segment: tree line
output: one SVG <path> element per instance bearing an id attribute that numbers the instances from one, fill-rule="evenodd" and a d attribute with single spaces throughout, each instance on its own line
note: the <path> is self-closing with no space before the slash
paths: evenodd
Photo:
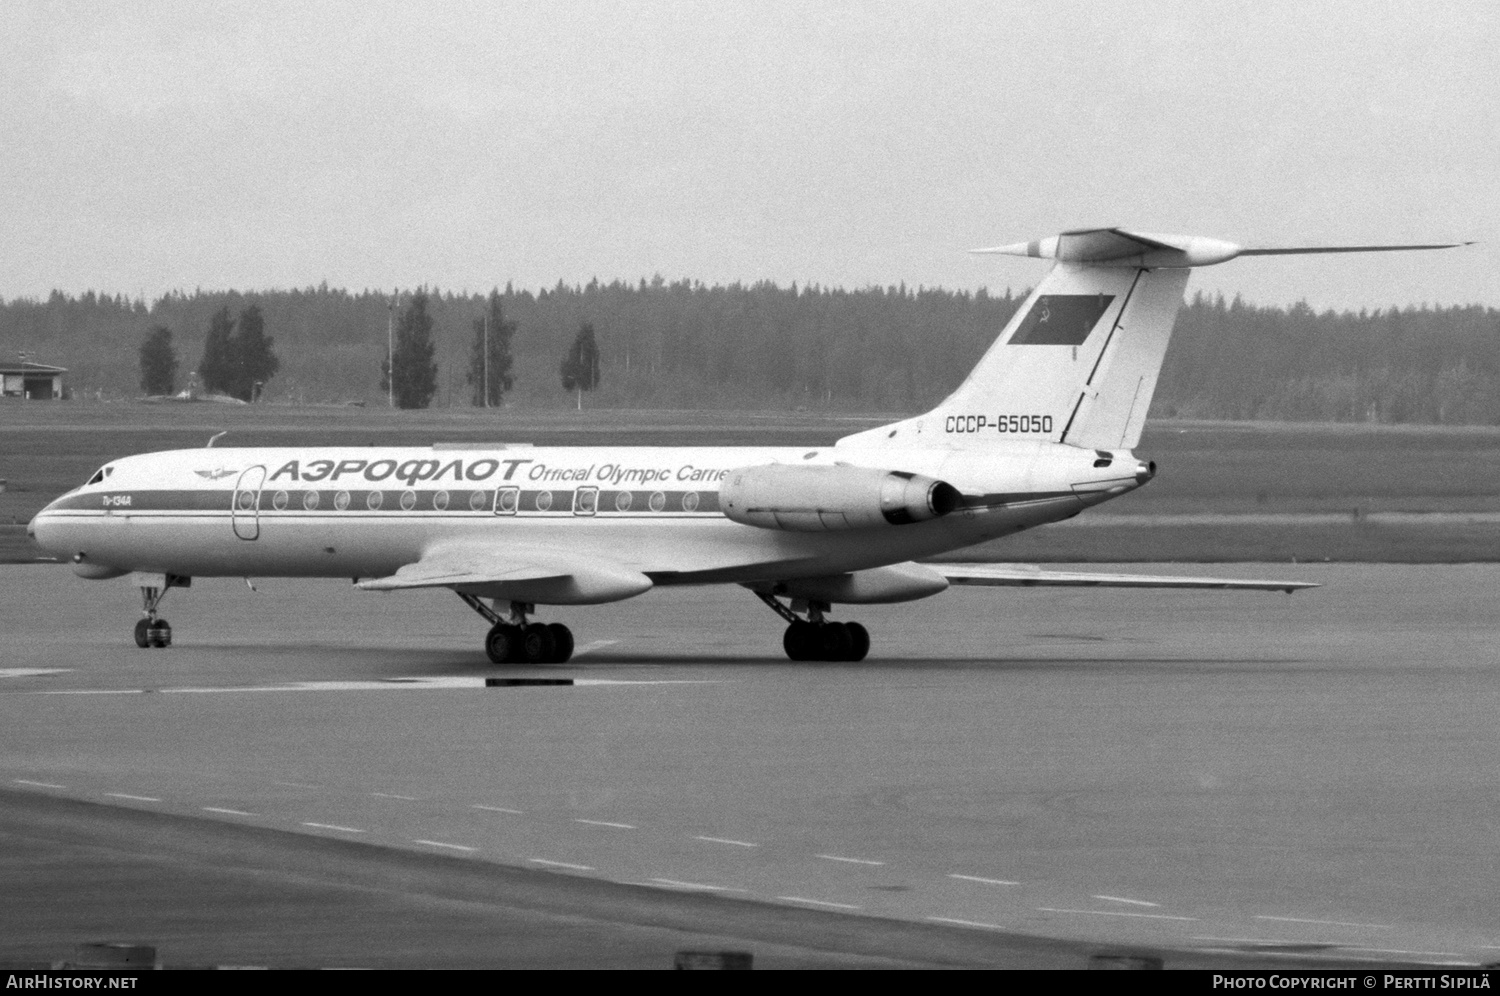
<path id="1" fill-rule="evenodd" d="M 188 364 L 204 356 L 221 313 L 244 335 L 246 309 L 255 308 L 268 352 L 273 335 L 279 368 L 259 377 L 265 400 L 383 402 L 412 378 L 413 397 L 438 405 L 575 405 L 590 388 L 610 407 L 721 407 L 915 411 L 934 403 L 956 388 L 1025 296 L 898 286 L 854 290 L 766 283 L 719 285 L 658 280 L 558 286 L 538 291 L 504 288 L 482 295 L 429 288 L 399 295 L 318 287 L 292 291 L 172 293 L 152 302 L 91 294 L 0 302 L 0 350 L 28 350 L 41 360 L 70 368 L 69 382 L 78 393 L 131 396 L 145 339 L 165 328 Z M 1315 311 L 1304 304 L 1273 308 L 1198 293 L 1181 310 L 1152 411 L 1153 415 L 1213 418 L 1500 424 L 1500 310 L 1478 306 L 1397 308 L 1374 311 Z M 395 341 L 396 380 L 390 384 L 385 367 L 388 327 Z"/>

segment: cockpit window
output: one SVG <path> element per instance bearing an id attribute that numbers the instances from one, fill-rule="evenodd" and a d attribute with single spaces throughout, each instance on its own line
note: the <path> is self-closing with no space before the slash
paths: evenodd
<path id="1" fill-rule="evenodd" d="M 113 473 L 113 466 L 107 466 L 99 470 L 87 481 L 87 485 L 94 485 L 102 482 Z"/>

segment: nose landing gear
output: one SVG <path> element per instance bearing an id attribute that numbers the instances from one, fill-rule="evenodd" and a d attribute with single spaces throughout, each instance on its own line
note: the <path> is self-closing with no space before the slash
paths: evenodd
<path id="1" fill-rule="evenodd" d="M 865 627 L 857 622 L 844 623 L 827 620 L 824 615 L 830 607 L 827 603 L 807 602 L 807 619 L 803 619 L 772 595 L 758 592 L 757 596 L 790 623 L 783 637 L 783 647 L 789 659 L 796 661 L 856 662 L 865 659 L 870 647 L 870 637 Z"/>
<path id="2" fill-rule="evenodd" d="M 527 621 L 527 616 L 534 611 L 534 605 L 511 601 L 509 614 L 503 616 L 476 596 L 458 592 L 460 599 L 493 624 L 485 638 L 485 651 L 493 664 L 563 664 L 571 658 L 574 648 L 574 638 L 568 627 L 559 623 L 545 624 Z"/>
<path id="3" fill-rule="evenodd" d="M 149 585 L 140 585 L 142 596 L 144 617 L 135 624 L 134 633 L 136 645 L 141 648 L 164 648 L 170 646 L 172 641 L 172 631 L 169 623 L 157 615 L 157 609 L 168 590 L 174 587 L 190 587 L 191 577 L 168 574 L 164 576 L 161 586 Z"/>

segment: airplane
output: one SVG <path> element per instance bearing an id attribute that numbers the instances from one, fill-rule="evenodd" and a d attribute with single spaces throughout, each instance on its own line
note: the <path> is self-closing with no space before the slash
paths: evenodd
<path id="1" fill-rule="evenodd" d="M 831 606 L 894 603 L 933 596 L 953 585 L 1298 590 L 1308 582 L 1065 572 L 1013 564 L 918 563 L 924 558 L 1066 519 L 1139 488 L 1156 477 L 1156 464 L 1134 456 L 1190 270 L 1244 256 L 1433 249 L 1469 244 L 1245 248 L 1222 240 L 1097 227 L 974 252 L 1053 260 L 1053 264 L 960 387 L 930 412 L 811 447 L 538 447 L 527 444 L 442 444 L 418 447 L 206 448 L 117 458 L 37 514 L 27 529 L 41 547 L 71 561 L 75 574 L 92 580 L 134 575 L 144 607 L 134 635 L 138 647 L 170 646 L 171 626 L 157 612 L 166 593 L 199 577 L 338 577 L 377 592 L 448 587 L 487 621 L 484 650 L 493 664 L 565 663 L 575 647 L 569 628 L 533 619 L 538 605 L 588 605 L 627 599 L 657 587 L 735 583 L 751 591 L 786 622 L 782 648 L 793 661 L 860 661 L 872 645 L 864 625 L 830 620 Z"/>

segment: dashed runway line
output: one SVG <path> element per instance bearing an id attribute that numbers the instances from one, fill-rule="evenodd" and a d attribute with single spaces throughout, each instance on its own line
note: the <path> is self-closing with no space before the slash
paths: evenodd
<path id="1" fill-rule="evenodd" d="M 775 898 L 780 901 L 807 904 L 822 907 L 851 910 L 863 909 L 857 905 L 834 902 L 795 896 L 779 896 Z"/>
<path id="2" fill-rule="evenodd" d="M 374 797 L 405 801 L 418 801 L 416 797 L 379 792 L 370 792 L 369 794 Z"/>
<path id="3" fill-rule="evenodd" d="M 58 784 L 17 778 L 13 780 L 15 783 L 28 786 L 55 789 L 65 789 L 66 786 Z"/>
<path id="4" fill-rule="evenodd" d="M 271 784 L 284 787 L 290 787 L 306 789 L 318 789 L 322 786 L 312 784 L 283 781 L 273 781 Z"/>
<path id="5" fill-rule="evenodd" d="M 1146 907 L 1160 907 L 1159 903 L 1150 902 L 1123 897 L 1112 896 L 1108 895 L 1094 895 L 1090 897 L 1098 900 L 1122 903 Z"/>
<path id="6" fill-rule="evenodd" d="M 1448 958 L 1465 958 L 1462 953 L 1378 948 L 1370 947 L 1351 947 L 1344 948 L 1345 950 L 1375 954 L 1388 954 Z"/>
<path id="7" fill-rule="evenodd" d="M 7 678 L 41 676 L 71 672 L 72 668 L 34 668 L 21 667 L 17 668 L 0 668 L 0 678 Z"/>
<path id="8" fill-rule="evenodd" d="M 515 815 L 524 815 L 523 811 L 512 809 L 486 805 L 476 804 L 471 806 L 471 809 Z"/>
<path id="9" fill-rule="evenodd" d="M 259 814 L 229 808 L 205 806 L 201 807 L 203 811 L 221 814 L 232 815 L 247 817 L 254 817 Z"/>
<path id="10" fill-rule="evenodd" d="M 869 866 L 884 866 L 886 862 L 873 860 L 828 854 L 817 854 L 816 857 L 827 860 L 839 862 Z"/>
<path id="11" fill-rule="evenodd" d="M 535 858 L 527 858 L 528 862 L 537 864 L 548 867 L 553 867 L 586 872 L 595 870 L 593 867 L 579 864 L 555 861 L 547 859 Z"/>
<path id="12" fill-rule="evenodd" d="M 639 829 L 634 825 L 614 822 L 575 818 L 572 822 L 590 825 L 622 829 Z"/>
<path id="13" fill-rule="evenodd" d="M 695 836 L 693 839 L 706 842 L 717 843 L 745 848 L 759 848 L 759 844 L 751 842 L 725 838 L 720 838 L 708 836 Z"/>
<path id="14" fill-rule="evenodd" d="M 368 832 L 362 829 L 344 826 L 327 824 L 314 822 L 303 822 L 301 825 L 312 828 L 351 833 L 363 833 Z"/>
<path id="15" fill-rule="evenodd" d="M 994 885 L 1012 886 L 1022 884 L 1016 881 L 995 879 L 963 874 L 954 873 L 948 875 L 949 878 L 959 880 Z"/>
<path id="16" fill-rule="evenodd" d="M 1344 922 L 1340 921 L 1257 915 L 1255 919 L 1264 921 L 1318 925 L 1379 929 L 1396 929 L 1392 926 L 1364 923 Z"/>
<path id="17" fill-rule="evenodd" d="M 1089 910 L 1037 907 L 1036 911 L 1069 914 L 1124 917 L 1191 922 L 1195 922 L 1199 919 L 1195 917 L 1176 916 L 1160 914 L 1139 913 L 1119 911 Z"/>
<path id="18" fill-rule="evenodd" d="M 413 843 L 429 846 L 453 850 L 466 853 L 472 853 L 477 852 L 478 848 L 471 846 L 450 843 L 425 839 L 414 839 Z"/>
<path id="19" fill-rule="evenodd" d="M 108 797 L 116 798 L 134 801 L 151 802 L 161 802 L 161 798 L 113 792 L 107 792 L 103 794 Z"/>

